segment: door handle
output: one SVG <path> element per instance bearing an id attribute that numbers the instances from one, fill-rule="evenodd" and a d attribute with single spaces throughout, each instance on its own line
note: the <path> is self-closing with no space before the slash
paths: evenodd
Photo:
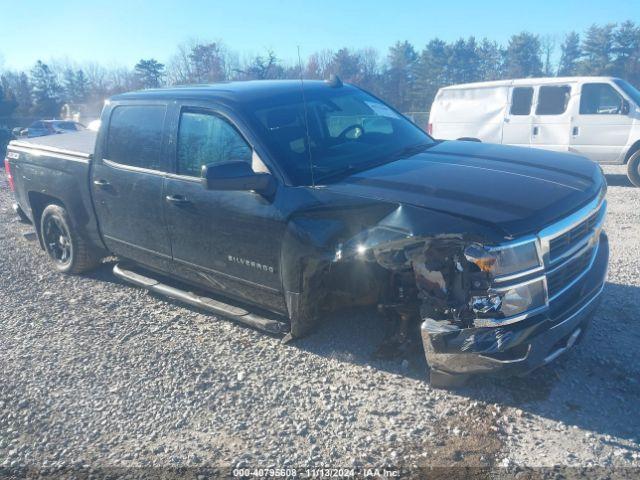
<path id="1" fill-rule="evenodd" d="M 572 130 L 572 135 L 574 136 L 578 136 L 579 134 L 579 128 L 578 126 L 574 126 Z"/>
<path id="2" fill-rule="evenodd" d="M 539 127 L 535 126 L 533 128 L 533 132 L 532 132 L 534 136 L 537 136 L 539 132 Z"/>
<path id="3" fill-rule="evenodd" d="M 169 195 L 165 197 L 165 200 L 170 203 L 177 205 L 184 205 L 192 203 L 184 196 L 182 195 Z"/>
<path id="4" fill-rule="evenodd" d="M 97 179 L 93 181 L 94 185 L 98 186 L 99 187 L 106 187 L 110 185 L 111 184 L 107 181 L 103 179 Z"/>

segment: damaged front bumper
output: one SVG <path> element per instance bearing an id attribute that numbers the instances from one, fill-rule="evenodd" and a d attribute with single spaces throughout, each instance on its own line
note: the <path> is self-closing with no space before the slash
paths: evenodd
<path id="1" fill-rule="evenodd" d="M 598 303 L 606 280 L 609 250 L 606 234 L 602 231 L 590 265 L 583 275 L 549 303 L 548 307 L 544 312 L 510 324 L 492 327 L 460 328 L 430 319 L 425 319 L 421 326 L 421 333 L 428 362 L 432 371 L 442 376 L 490 373 L 509 375 L 523 375 L 554 360 L 583 337 Z"/>

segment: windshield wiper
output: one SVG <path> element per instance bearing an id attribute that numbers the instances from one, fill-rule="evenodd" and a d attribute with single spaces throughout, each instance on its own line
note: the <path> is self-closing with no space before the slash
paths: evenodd
<path id="1" fill-rule="evenodd" d="M 435 145 L 437 142 L 431 142 L 427 143 L 421 143 L 405 147 L 396 152 L 396 153 L 389 158 L 395 160 L 412 156 L 425 150 Z"/>

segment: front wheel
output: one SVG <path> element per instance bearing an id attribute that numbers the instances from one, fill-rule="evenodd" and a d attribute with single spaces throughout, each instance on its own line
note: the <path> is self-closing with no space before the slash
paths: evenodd
<path id="1" fill-rule="evenodd" d="M 629 179 L 636 187 L 640 187 L 640 150 L 637 150 L 629 159 L 627 165 L 627 175 Z"/>
<path id="2" fill-rule="evenodd" d="M 94 254 L 84 238 L 73 229 L 68 213 L 63 207 L 54 204 L 46 207 L 41 215 L 40 226 L 40 232 L 44 248 L 52 261 L 55 269 L 63 273 L 75 274 L 84 272 L 96 266 L 99 260 Z"/>

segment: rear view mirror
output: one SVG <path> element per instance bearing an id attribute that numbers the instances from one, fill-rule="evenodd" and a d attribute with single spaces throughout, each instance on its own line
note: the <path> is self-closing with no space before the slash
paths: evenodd
<path id="1" fill-rule="evenodd" d="M 210 164 L 202 167 L 202 183 L 205 188 L 211 190 L 240 191 L 253 191 L 265 195 L 271 195 L 275 192 L 276 182 L 272 175 L 268 173 L 255 173 L 249 164 L 243 161 L 235 161 L 222 164 Z"/>
<path id="2" fill-rule="evenodd" d="M 624 99 L 622 101 L 621 110 L 621 114 L 626 115 L 630 113 L 630 104 L 628 100 Z"/>

